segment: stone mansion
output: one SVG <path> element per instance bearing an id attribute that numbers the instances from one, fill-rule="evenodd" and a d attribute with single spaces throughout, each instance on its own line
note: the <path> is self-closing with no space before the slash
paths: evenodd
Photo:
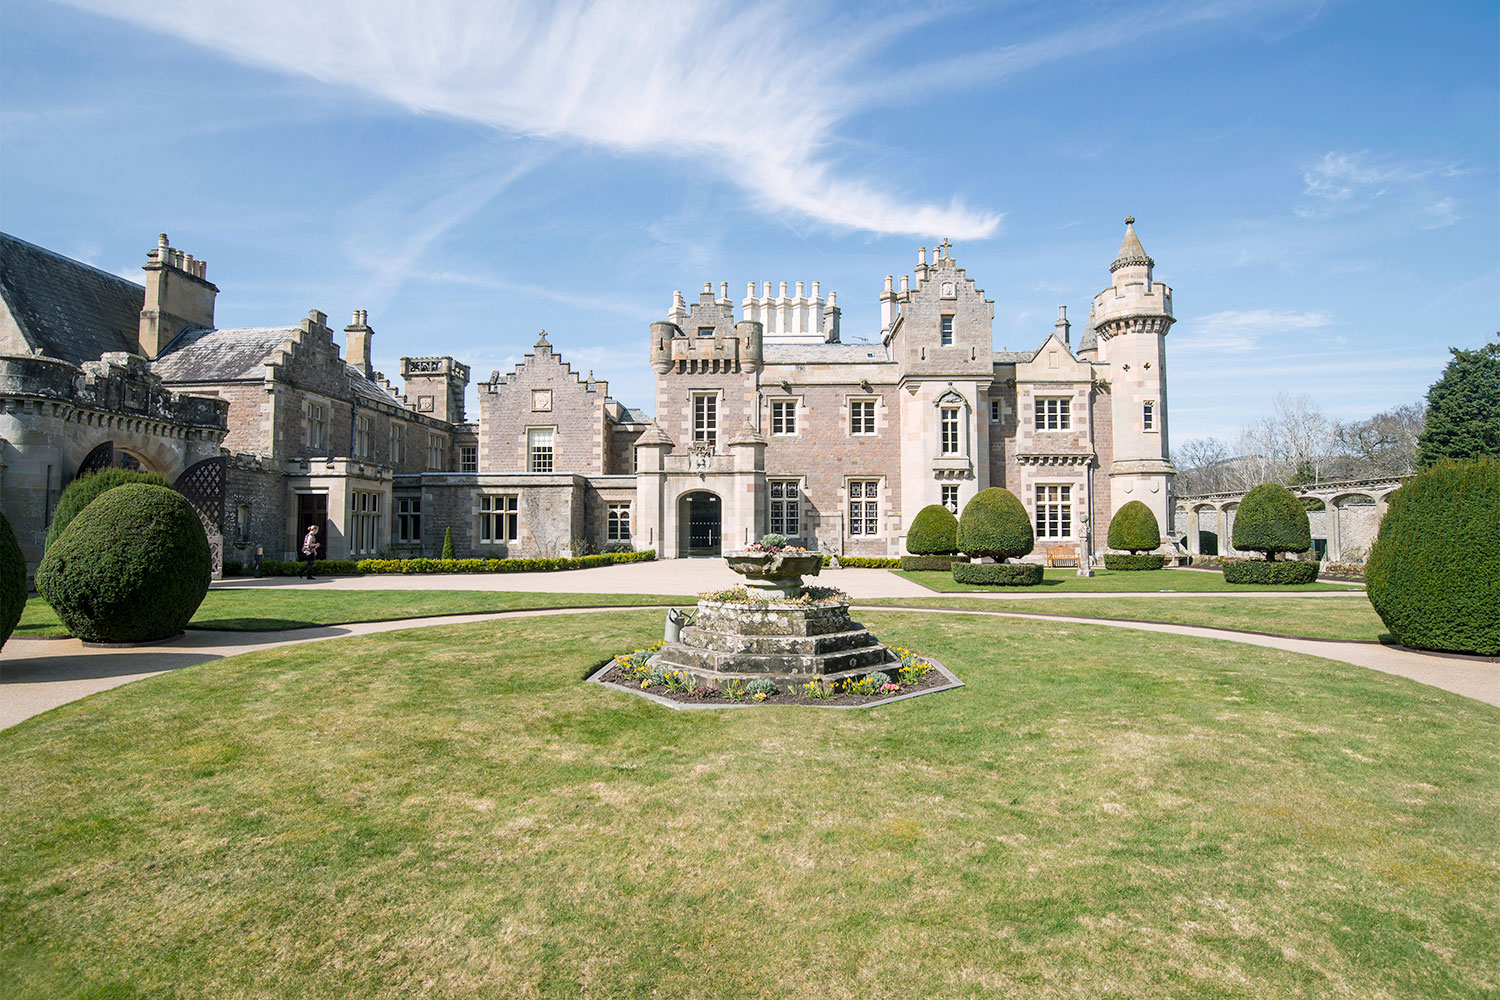
<path id="1" fill-rule="evenodd" d="M 692 303 L 677 292 L 664 319 L 650 325 L 644 352 L 655 373 L 654 417 L 611 398 L 607 381 L 574 372 L 544 333 L 515 368 L 477 383 L 477 420 L 464 412 L 471 369 L 451 357 L 402 358 L 399 387 L 371 368 L 372 327 L 356 310 L 339 347 L 325 314 L 315 310 L 294 326 L 217 329 L 206 264 L 160 238 L 144 266 L 145 287 L 12 237 L 0 234 L 0 504 L 34 569 L 59 492 L 73 477 L 107 465 L 128 465 L 162 473 L 193 502 L 224 558 L 292 558 L 307 524 L 321 524 L 325 558 L 437 555 L 449 531 L 459 557 L 567 556 L 622 543 L 672 557 L 714 555 L 774 531 L 826 552 L 855 556 L 899 556 L 911 518 L 928 503 L 958 509 L 979 490 L 998 485 L 1018 495 L 1033 516 L 1039 546 L 1088 544 L 1099 555 L 1111 513 L 1126 501 L 1142 499 L 1170 532 L 1174 471 L 1168 459 L 1165 337 L 1173 322 L 1172 291 L 1153 277 L 1153 265 L 1128 219 L 1124 239 L 1076 343 L 1064 307 L 1035 350 L 995 351 L 992 304 L 944 244 L 919 250 L 913 274 L 883 280 L 880 335 L 865 343 L 842 343 L 837 296 L 814 284 L 749 285 L 737 312 L 726 285 L 707 284 Z"/>

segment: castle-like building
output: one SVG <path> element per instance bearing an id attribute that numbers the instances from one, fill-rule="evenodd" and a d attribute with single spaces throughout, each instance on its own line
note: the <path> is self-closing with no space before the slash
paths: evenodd
<path id="1" fill-rule="evenodd" d="M 928 503 L 959 509 L 978 491 L 996 485 L 1016 493 L 1033 517 L 1039 546 L 1079 545 L 1099 555 L 1112 511 L 1140 499 L 1171 532 L 1173 469 L 1168 458 L 1165 337 L 1173 321 L 1172 300 L 1127 218 L 1125 237 L 1076 345 L 1065 310 L 1034 351 L 995 351 L 992 304 L 944 244 L 919 250 L 913 274 L 884 279 L 879 338 L 842 343 L 836 293 L 823 297 L 820 283 L 749 286 L 737 313 L 726 284 L 707 285 L 692 304 L 677 292 L 665 319 L 650 325 L 646 354 L 655 373 L 655 417 L 614 400 L 605 381 L 575 372 L 543 334 L 514 370 L 477 383 L 477 421 L 465 419 L 470 368 L 451 357 L 402 358 L 399 388 L 370 366 L 372 330 L 361 310 L 345 328 L 342 354 L 324 314 L 315 310 L 294 326 L 219 329 L 206 264 L 160 238 L 144 266 L 145 287 L 9 236 L 0 235 L 0 503 L 34 568 L 60 490 L 75 476 L 113 463 L 159 471 L 192 499 L 223 558 L 292 558 L 307 524 L 320 524 L 327 558 L 436 555 L 450 532 L 460 557 L 567 555 L 622 545 L 654 549 L 664 558 L 717 554 L 775 531 L 812 548 L 848 556 L 899 556 L 910 521 Z"/>

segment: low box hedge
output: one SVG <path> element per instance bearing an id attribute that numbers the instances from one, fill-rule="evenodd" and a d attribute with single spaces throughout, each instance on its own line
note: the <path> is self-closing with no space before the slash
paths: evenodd
<path id="1" fill-rule="evenodd" d="M 901 568 L 902 562 L 899 558 L 842 556 L 838 558 L 841 568 Z M 832 555 L 823 555 L 822 568 L 830 568 L 832 559 Z"/>
<path id="2" fill-rule="evenodd" d="M 960 554 L 952 555 L 929 555 L 905 556 L 900 558 L 900 568 L 906 571 L 928 571 L 932 570 L 943 571 L 950 570 L 954 563 L 970 561 L 968 556 Z"/>
<path id="3" fill-rule="evenodd" d="M 1275 561 L 1246 559 L 1242 560 L 1225 560 L 1222 565 L 1225 582 L 1236 584 L 1283 585 L 1309 584 L 1317 580 L 1320 565 L 1316 562 Z"/>
<path id="4" fill-rule="evenodd" d="M 500 573 L 558 571 L 655 560 L 654 549 L 637 552 L 600 554 L 571 558 L 461 559 L 433 559 L 427 558 L 340 560 L 316 560 L 313 565 L 313 576 L 328 575 L 480 573 Z M 262 560 L 262 576 L 295 576 L 306 565 L 300 561 Z M 236 561 L 225 561 L 224 569 L 225 576 L 238 576 L 253 571 L 253 564 Z"/>
<path id="5" fill-rule="evenodd" d="M 952 567 L 953 579 L 960 583 L 1007 586 L 1035 586 L 1043 582 L 1044 568 L 1041 564 L 1009 563 L 979 564 L 975 563 L 955 563 Z"/>
<path id="6" fill-rule="evenodd" d="M 1163 568 L 1165 560 L 1163 555 L 1154 553 L 1138 554 L 1114 553 L 1107 553 L 1103 556 L 1106 569 L 1124 571 L 1140 571 L 1159 570 Z"/>

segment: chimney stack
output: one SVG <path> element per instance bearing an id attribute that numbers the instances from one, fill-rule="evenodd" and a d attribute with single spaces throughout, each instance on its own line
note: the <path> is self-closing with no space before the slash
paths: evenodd
<path id="1" fill-rule="evenodd" d="M 346 339 L 346 360 L 349 365 L 358 369 L 368 378 L 374 374 L 371 359 L 371 349 L 373 329 L 367 324 L 367 310 L 354 310 L 350 325 L 345 327 Z"/>
<path id="2" fill-rule="evenodd" d="M 167 234 L 159 234 L 157 247 L 148 252 L 148 263 L 144 265 L 146 290 L 137 335 L 136 352 L 149 359 L 154 359 L 182 333 L 190 329 L 211 329 L 214 325 L 214 305 L 218 288 L 206 280 L 206 262 L 171 247 Z"/>

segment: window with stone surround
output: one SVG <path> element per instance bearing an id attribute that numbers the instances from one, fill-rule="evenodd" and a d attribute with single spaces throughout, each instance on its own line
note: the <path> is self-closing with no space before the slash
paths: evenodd
<path id="1" fill-rule="evenodd" d="M 314 452 L 319 452 L 324 448 L 326 437 L 325 409 L 323 405 L 316 403 L 308 403 L 306 409 L 305 432 L 305 443 L 308 449 Z"/>
<path id="2" fill-rule="evenodd" d="M 479 496 L 478 527 L 476 537 L 481 544 L 501 544 L 515 541 L 518 536 L 518 496 L 513 494 L 487 495 Z"/>
<path id="3" fill-rule="evenodd" d="M 873 436 L 876 432 L 876 401 L 872 399 L 856 399 L 850 401 L 850 434 L 857 436 Z"/>
<path id="4" fill-rule="evenodd" d="M 1143 417 L 1142 430 L 1148 432 L 1155 432 L 1155 400 L 1146 400 L 1143 404 Z"/>
<path id="5" fill-rule="evenodd" d="M 713 450 L 717 448 L 717 393 L 696 393 L 693 397 L 693 443 L 705 445 Z"/>
<path id="6" fill-rule="evenodd" d="M 956 515 L 959 513 L 959 485 L 953 485 L 945 484 L 940 486 L 941 498 L 941 505 Z"/>
<path id="7" fill-rule="evenodd" d="M 989 402 L 990 421 L 996 423 L 1002 422 L 1003 413 L 1000 399 L 994 399 Z"/>
<path id="8" fill-rule="evenodd" d="M 554 427 L 528 428 L 528 437 L 529 471 L 533 473 L 549 473 L 553 471 L 553 457 Z"/>
<path id="9" fill-rule="evenodd" d="M 348 534 L 351 555 L 373 555 L 377 553 L 380 545 L 380 493 L 354 490 L 350 492 L 350 510 Z"/>
<path id="10" fill-rule="evenodd" d="M 1072 537 L 1071 485 L 1040 484 L 1035 486 L 1035 514 L 1036 536 L 1042 539 L 1063 539 Z"/>
<path id="11" fill-rule="evenodd" d="M 391 465 L 398 466 L 404 461 L 405 453 L 406 427 L 393 421 L 389 430 L 389 456 Z"/>
<path id="12" fill-rule="evenodd" d="M 607 519 L 607 540 L 613 542 L 617 541 L 626 542 L 631 542 L 631 505 L 627 503 L 608 504 Z"/>
<path id="13" fill-rule="evenodd" d="M 768 485 L 770 500 L 769 532 L 793 537 L 800 533 L 800 480 L 769 480 Z"/>
<path id="14" fill-rule="evenodd" d="M 1038 397 L 1035 401 L 1035 429 L 1049 431 L 1071 429 L 1071 397 Z"/>
<path id="15" fill-rule="evenodd" d="M 797 400 L 772 400 L 771 405 L 771 431 L 774 436 L 789 436 L 797 434 Z"/>
<path id="16" fill-rule="evenodd" d="M 874 536 L 879 534 L 879 480 L 849 480 L 848 485 L 849 511 L 849 534 L 857 536 Z"/>
<path id="17" fill-rule="evenodd" d="M 397 524 L 395 541 L 402 543 L 415 543 L 421 541 L 421 500 L 418 496 L 396 499 Z"/>
<path id="18" fill-rule="evenodd" d="M 459 449 L 460 461 L 460 472 L 467 473 L 477 473 L 477 445 L 461 445 Z"/>
<path id="19" fill-rule="evenodd" d="M 428 471 L 443 471 L 445 447 L 445 441 L 442 435 L 429 433 Z"/>
<path id="20" fill-rule="evenodd" d="M 954 342 L 954 315 L 944 315 L 940 317 L 940 344 L 943 346 L 951 346 Z"/>
<path id="21" fill-rule="evenodd" d="M 370 418 L 363 416 L 357 416 L 355 423 L 354 457 L 363 460 L 368 460 L 371 456 L 371 433 Z"/>
<path id="22" fill-rule="evenodd" d="M 956 407 L 942 407 L 940 411 L 940 455 L 959 455 L 961 450 L 961 438 L 960 409 Z"/>

